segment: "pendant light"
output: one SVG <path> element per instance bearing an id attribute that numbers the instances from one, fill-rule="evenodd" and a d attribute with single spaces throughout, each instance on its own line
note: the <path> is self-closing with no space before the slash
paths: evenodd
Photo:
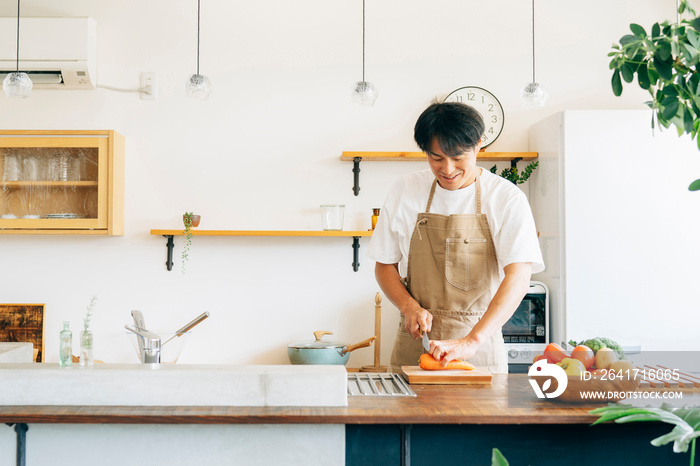
<path id="1" fill-rule="evenodd" d="M 185 86 L 185 92 L 188 97 L 197 98 L 205 101 L 209 96 L 211 91 L 211 83 L 208 77 L 200 74 L 200 11 L 201 1 L 198 0 L 197 23 L 197 66 L 196 73 L 190 76 Z"/>
<path id="2" fill-rule="evenodd" d="M 521 97 L 521 102 L 524 107 L 539 107 L 544 106 L 549 96 L 549 95 L 542 85 L 536 82 L 535 75 L 535 0 L 532 0 L 532 82 L 526 84 L 522 90 Z"/>
<path id="3" fill-rule="evenodd" d="M 3 82 L 3 89 L 7 97 L 18 97 L 25 98 L 30 96 L 33 84 L 26 72 L 19 72 L 19 42 L 20 34 L 19 30 L 20 26 L 20 0 L 18 0 L 17 27 L 17 57 L 16 72 L 10 73 L 7 75 Z"/>
<path id="4" fill-rule="evenodd" d="M 351 98 L 353 103 L 357 103 L 366 106 L 373 106 L 378 96 L 378 91 L 373 83 L 365 81 L 365 0 L 363 0 L 363 26 L 362 33 L 363 38 L 362 42 L 363 46 L 362 65 L 362 80 L 355 83 L 352 88 Z"/>

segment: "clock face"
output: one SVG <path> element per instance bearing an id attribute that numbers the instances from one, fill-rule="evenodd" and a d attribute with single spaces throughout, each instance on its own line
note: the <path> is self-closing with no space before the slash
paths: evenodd
<path id="1" fill-rule="evenodd" d="M 447 102 L 461 102 L 470 105 L 480 112 L 484 120 L 485 128 L 483 138 L 482 149 L 493 143 L 499 136 L 502 131 L 504 124 L 504 114 L 502 106 L 496 97 L 491 93 L 483 88 L 472 86 L 467 86 L 458 89 L 450 93 L 445 100 Z"/>

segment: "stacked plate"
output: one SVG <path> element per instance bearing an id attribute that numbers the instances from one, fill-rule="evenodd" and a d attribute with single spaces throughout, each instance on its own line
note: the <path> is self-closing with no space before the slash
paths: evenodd
<path id="1" fill-rule="evenodd" d="M 80 218 L 80 216 L 76 214 L 72 213 L 57 213 L 53 214 L 48 214 L 43 216 L 42 218 L 49 219 L 75 219 Z"/>

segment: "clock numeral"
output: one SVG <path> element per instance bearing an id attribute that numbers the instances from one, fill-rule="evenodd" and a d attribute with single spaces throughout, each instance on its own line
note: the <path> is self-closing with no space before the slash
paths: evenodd
<path id="1" fill-rule="evenodd" d="M 460 95 L 455 95 L 455 98 L 456 102 L 463 103 L 463 97 Z"/>
<path id="2" fill-rule="evenodd" d="M 489 138 L 486 134 L 482 135 L 482 144 L 487 141 L 489 140 Z"/>
<path id="3" fill-rule="evenodd" d="M 492 134 L 493 134 L 494 130 L 493 132 L 493 127 L 489 127 L 489 128 L 488 132 Z"/>
<path id="4" fill-rule="evenodd" d="M 491 118 L 493 123 L 497 123 L 498 121 L 498 117 L 495 115 L 494 114 Z"/>
<path id="5" fill-rule="evenodd" d="M 467 95 L 467 99 L 470 101 L 474 101 L 476 96 L 474 92 L 468 92 Z"/>
<path id="6" fill-rule="evenodd" d="M 493 104 L 489 104 L 488 110 L 489 112 L 493 112 L 494 110 L 494 106 Z"/>

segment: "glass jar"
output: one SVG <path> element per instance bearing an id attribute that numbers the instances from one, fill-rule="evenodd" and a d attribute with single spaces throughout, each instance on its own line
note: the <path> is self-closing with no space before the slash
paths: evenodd
<path id="1" fill-rule="evenodd" d="M 93 336 L 92 332 L 87 331 L 82 331 L 80 334 L 80 366 L 91 366 L 94 364 L 93 351 Z"/>
<path id="2" fill-rule="evenodd" d="M 72 332 L 69 327 L 70 323 L 67 321 L 63 321 L 63 329 L 60 333 L 59 363 L 59 366 L 66 367 L 72 365 Z"/>

